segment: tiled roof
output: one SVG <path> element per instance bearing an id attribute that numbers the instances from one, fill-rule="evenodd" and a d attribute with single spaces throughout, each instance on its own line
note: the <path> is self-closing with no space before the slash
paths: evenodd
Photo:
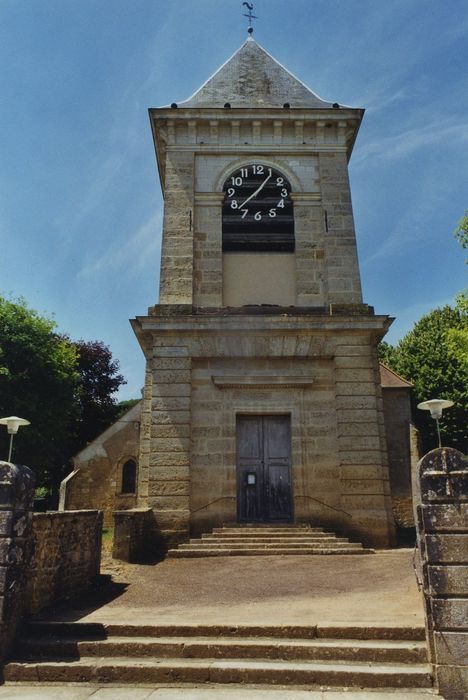
<path id="1" fill-rule="evenodd" d="M 380 368 L 381 386 L 384 388 L 412 388 L 412 384 L 404 379 L 402 377 L 382 363 L 380 363 Z"/>

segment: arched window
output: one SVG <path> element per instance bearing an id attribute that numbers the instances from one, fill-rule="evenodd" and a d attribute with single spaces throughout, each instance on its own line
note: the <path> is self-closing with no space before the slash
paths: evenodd
<path id="1" fill-rule="evenodd" d="M 135 460 L 129 459 L 123 464 L 122 471 L 122 483 L 121 494 L 136 494 L 136 486 L 137 466 Z"/>
<path id="2" fill-rule="evenodd" d="M 223 186 L 224 195 L 222 217 L 223 251 L 228 252 L 264 251 L 269 252 L 294 252 L 294 225 L 293 204 L 291 198 L 291 184 L 281 172 L 265 164 L 255 163 L 240 167 L 228 177 Z"/>

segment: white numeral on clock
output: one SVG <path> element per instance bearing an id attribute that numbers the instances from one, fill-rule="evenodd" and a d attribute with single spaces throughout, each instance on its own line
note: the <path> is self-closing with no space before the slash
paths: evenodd
<path id="1" fill-rule="evenodd" d="M 285 204 L 284 206 L 284 200 L 282 199 L 278 202 L 277 207 L 280 208 L 284 208 Z"/>
<path id="2" fill-rule="evenodd" d="M 262 218 L 261 212 L 259 211 L 255 213 L 254 218 L 256 221 L 260 221 Z"/>
<path id="3" fill-rule="evenodd" d="M 278 186 L 283 186 L 284 182 L 284 178 L 280 177 L 277 177 L 276 182 Z"/>
<path id="4" fill-rule="evenodd" d="M 244 213 L 242 213 L 242 219 L 244 219 L 248 213 L 248 209 L 246 208 L 240 210 Z"/>
<path id="5" fill-rule="evenodd" d="M 262 165 L 254 165 L 252 166 L 253 170 L 253 174 L 260 174 L 260 175 L 264 174 L 264 166 Z"/>
<path id="6" fill-rule="evenodd" d="M 238 208 L 238 204 L 236 200 L 232 200 L 231 203 L 231 207 L 232 209 L 236 209 Z"/>
<path id="7" fill-rule="evenodd" d="M 232 197 L 235 193 L 235 189 L 233 188 L 228 188 L 227 192 L 228 196 L 228 197 Z"/>
<path id="8" fill-rule="evenodd" d="M 288 192 L 286 188 L 283 188 L 281 192 L 281 197 L 285 198 L 286 197 L 288 196 Z"/>
<path id="9" fill-rule="evenodd" d="M 273 208 L 272 207 L 269 211 L 269 216 L 272 218 L 276 217 L 277 213 L 275 209 Z"/>
<path id="10" fill-rule="evenodd" d="M 236 186 L 240 186 L 243 184 L 243 180 L 242 177 L 231 177 L 232 184 Z"/>
<path id="11" fill-rule="evenodd" d="M 248 168 L 241 168 L 241 176 L 243 177 L 247 177 L 248 175 Z"/>

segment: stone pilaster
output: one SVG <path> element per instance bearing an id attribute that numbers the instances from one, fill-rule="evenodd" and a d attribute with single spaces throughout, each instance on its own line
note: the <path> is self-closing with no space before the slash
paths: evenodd
<path id="1" fill-rule="evenodd" d="M 386 446 L 383 431 L 381 397 L 379 405 L 379 387 L 373 338 L 360 334 L 347 334 L 336 338 L 335 373 L 336 410 L 341 470 L 341 508 L 349 514 L 348 531 L 369 545 L 380 547 L 388 547 L 394 543 L 394 526 L 392 522 Z"/>
<path id="2" fill-rule="evenodd" d="M 328 281 L 328 303 L 362 303 L 362 296 L 357 254 L 351 198 L 348 174 L 346 152 L 319 153 L 319 168 L 322 198 L 326 273 Z"/>
<path id="3" fill-rule="evenodd" d="M 192 304 L 193 300 L 193 202 L 194 180 L 194 156 L 192 152 L 184 152 L 170 151 L 167 155 L 165 175 L 165 180 L 163 236 L 161 262 L 160 293 L 160 304 Z"/>
<path id="4" fill-rule="evenodd" d="M 196 197 L 194 221 L 194 302 L 195 306 L 220 307 L 222 303 L 223 279 L 221 221 L 222 209 L 221 205 L 223 197 L 223 193 L 212 193 L 212 194 Z"/>
<path id="5" fill-rule="evenodd" d="M 138 476 L 137 501 L 140 507 L 147 507 L 148 497 L 149 461 L 151 446 L 152 403 L 152 390 L 153 376 L 152 357 L 146 362 L 145 383 L 142 401 L 140 424 L 140 439 L 138 465 Z"/>
<path id="6" fill-rule="evenodd" d="M 323 306 L 326 302 L 326 292 L 324 282 L 324 245 L 321 220 L 322 212 L 318 198 L 313 195 L 294 195 L 295 244 L 296 290 L 297 306 Z"/>
<path id="7" fill-rule="evenodd" d="M 153 371 L 151 442 L 149 460 L 148 505 L 154 512 L 156 529 L 159 539 L 159 546 L 164 549 L 187 539 L 189 532 L 190 443 L 191 405 L 191 360 L 187 348 L 182 345 L 158 345 L 154 348 Z"/>

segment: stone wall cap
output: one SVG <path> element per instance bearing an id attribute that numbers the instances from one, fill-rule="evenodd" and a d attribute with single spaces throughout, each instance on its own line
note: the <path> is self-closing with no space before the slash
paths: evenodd
<path id="1" fill-rule="evenodd" d="M 131 508 L 133 509 L 117 510 L 113 511 L 113 515 L 131 515 L 129 516 L 134 515 L 147 513 L 152 512 L 152 508 Z"/>

